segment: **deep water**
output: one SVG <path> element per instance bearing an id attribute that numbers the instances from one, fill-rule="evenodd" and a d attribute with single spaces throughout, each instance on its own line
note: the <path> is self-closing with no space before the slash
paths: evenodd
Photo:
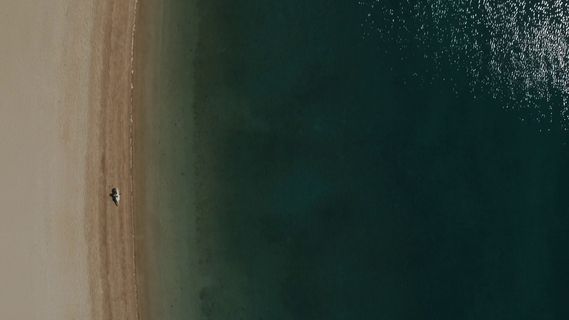
<path id="1" fill-rule="evenodd" d="M 147 197 L 163 197 L 153 209 L 149 223 L 158 223 L 154 281 L 161 282 L 160 292 L 151 293 L 155 316 L 164 319 L 280 319 L 567 319 L 569 215 L 565 192 L 569 189 L 568 154 L 565 135 L 554 127 L 549 133 L 521 120 L 515 110 L 505 110 L 495 97 L 479 92 L 474 96 L 468 76 L 453 64 L 439 63 L 435 68 L 425 56 L 434 48 L 401 47 L 402 42 L 362 36 L 363 8 L 352 1 L 197 1 L 165 1 L 164 28 L 158 34 L 162 52 L 156 84 L 160 114 L 149 121 L 147 147 L 156 150 L 160 191 Z M 399 39 L 412 42 L 413 36 L 400 29 Z"/>

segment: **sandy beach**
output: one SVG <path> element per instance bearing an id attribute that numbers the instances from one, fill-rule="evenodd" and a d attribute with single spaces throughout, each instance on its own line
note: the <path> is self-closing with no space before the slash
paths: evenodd
<path id="1" fill-rule="evenodd" d="M 2 206 L 0 213 L 0 319 L 137 319 L 132 210 L 132 115 L 131 92 L 132 40 L 135 15 L 135 1 L 25 0 L 5 0 L 0 5 L 0 67 L 0 178 L 0 199 Z M 116 208 L 108 195 L 114 185 L 121 189 L 122 203 Z"/>

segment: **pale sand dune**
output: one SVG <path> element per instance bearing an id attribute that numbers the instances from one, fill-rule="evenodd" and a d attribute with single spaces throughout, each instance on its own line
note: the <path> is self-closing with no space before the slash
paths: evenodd
<path id="1" fill-rule="evenodd" d="M 136 319 L 136 291 L 134 283 L 132 212 L 128 203 L 131 177 L 130 162 L 130 40 L 134 18 L 134 1 L 56 0 L 2 0 L 0 4 L 0 313 L 0 319 Z M 121 186 L 125 204 L 116 209 L 106 195 L 114 184 Z"/>

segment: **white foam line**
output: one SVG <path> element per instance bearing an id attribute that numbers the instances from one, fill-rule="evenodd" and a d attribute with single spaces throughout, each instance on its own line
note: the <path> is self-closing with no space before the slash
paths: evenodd
<path id="1" fill-rule="evenodd" d="M 131 226 L 132 234 L 131 234 L 133 250 L 132 260 L 135 297 L 136 319 L 140 319 L 139 298 L 138 287 L 136 256 L 135 222 L 135 215 L 134 210 L 135 206 L 134 197 L 134 131 L 134 121 L 133 117 L 134 111 L 134 93 L 135 67 L 134 63 L 135 47 L 136 24 L 138 4 L 138 0 L 133 0 L 134 9 L 133 10 L 130 51 L 130 90 L 129 113 L 129 123 L 130 165 L 130 202 Z"/>

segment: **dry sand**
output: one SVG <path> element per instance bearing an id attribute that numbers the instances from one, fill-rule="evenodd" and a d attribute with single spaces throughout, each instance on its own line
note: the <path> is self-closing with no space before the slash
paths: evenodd
<path id="1" fill-rule="evenodd" d="M 2 0 L 0 4 L 0 298 L 0 319 L 137 319 L 131 194 L 132 186 L 131 63 L 132 35 L 135 13 L 135 0 Z M 123 196 L 121 206 L 115 208 L 108 195 L 112 186 L 120 186 Z"/>

